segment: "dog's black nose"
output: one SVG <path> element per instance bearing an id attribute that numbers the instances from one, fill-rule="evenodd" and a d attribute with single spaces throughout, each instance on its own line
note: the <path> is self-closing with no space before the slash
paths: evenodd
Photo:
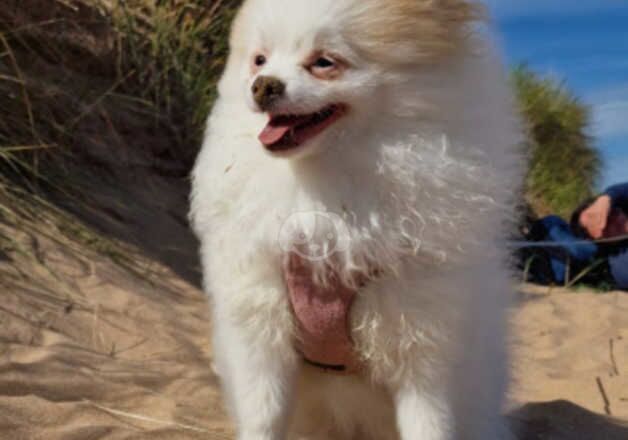
<path id="1" fill-rule="evenodd" d="M 261 110 L 265 111 L 269 110 L 276 101 L 283 96 L 286 88 L 285 84 L 277 78 L 269 76 L 260 76 L 254 82 L 251 90 L 255 101 Z"/>

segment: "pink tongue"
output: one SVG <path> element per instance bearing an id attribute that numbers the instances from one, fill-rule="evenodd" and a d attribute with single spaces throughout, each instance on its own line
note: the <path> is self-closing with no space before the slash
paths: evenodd
<path id="1" fill-rule="evenodd" d="M 283 138 L 286 133 L 294 126 L 292 125 L 273 125 L 269 122 L 260 134 L 258 138 L 263 145 L 268 146 L 272 145 L 276 143 Z"/>

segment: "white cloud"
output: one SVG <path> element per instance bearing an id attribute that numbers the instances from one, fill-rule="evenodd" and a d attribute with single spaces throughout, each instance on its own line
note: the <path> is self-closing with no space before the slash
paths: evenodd
<path id="1" fill-rule="evenodd" d="M 590 96 L 587 100 L 592 106 L 593 114 L 593 126 L 594 134 L 600 138 L 605 138 L 628 137 L 628 84 L 623 84 L 611 88 L 599 91 Z"/>
<path id="2" fill-rule="evenodd" d="M 628 136 L 628 100 L 624 101 L 614 101 L 593 107 L 593 128 L 596 136 L 603 138 L 604 137 L 608 138 L 622 136 Z"/>
<path id="3" fill-rule="evenodd" d="M 593 134 L 604 157 L 603 188 L 615 183 L 628 181 L 628 83 L 623 83 L 600 89 L 587 96 L 586 100 L 593 110 Z"/>

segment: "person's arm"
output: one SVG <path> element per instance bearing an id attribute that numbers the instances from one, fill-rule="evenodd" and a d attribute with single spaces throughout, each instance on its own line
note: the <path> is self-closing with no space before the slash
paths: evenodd
<path id="1" fill-rule="evenodd" d="M 570 230 L 568 225 L 561 217 L 551 215 L 539 220 L 538 223 L 543 226 L 544 234 L 543 239 L 561 245 L 557 247 L 549 246 L 545 249 L 550 258 L 550 268 L 552 272 L 554 282 L 563 283 L 567 275 L 568 260 L 567 256 L 579 263 L 585 263 L 592 260 L 598 250 L 596 245 L 592 242 L 585 242 L 573 235 Z"/>
<path id="2" fill-rule="evenodd" d="M 614 185 L 606 189 L 604 193 L 596 199 L 594 203 L 581 214 L 580 219 L 580 223 L 588 232 L 593 239 L 600 239 L 607 225 L 608 218 L 611 212 L 614 207 L 624 206 L 628 205 L 628 183 Z"/>
<path id="3" fill-rule="evenodd" d="M 590 206 L 581 213 L 579 221 L 582 227 L 585 228 L 590 237 L 596 240 L 601 238 L 606 227 L 612 204 L 611 197 L 607 194 L 603 194 L 596 199 Z"/>
<path id="4" fill-rule="evenodd" d="M 567 251 L 571 258 L 581 262 L 590 261 L 595 255 L 598 249 L 595 243 L 585 241 L 574 236 L 569 229 L 568 225 L 561 219 L 558 221 L 549 218 L 550 221 L 545 221 L 547 229 L 547 236 L 550 241 L 562 244 L 563 249 Z"/>

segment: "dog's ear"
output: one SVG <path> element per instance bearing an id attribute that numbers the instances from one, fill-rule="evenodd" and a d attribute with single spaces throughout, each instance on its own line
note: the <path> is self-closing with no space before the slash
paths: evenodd
<path id="1" fill-rule="evenodd" d="M 468 0 L 361 0 L 361 5 L 350 21 L 347 36 L 367 56 L 376 61 L 394 64 L 413 64 L 432 63 L 457 51 L 464 49 L 466 40 L 471 31 L 470 23 L 484 18 L 484 10 L 477 2 Z"/>
<path id="2" fill-rule="evenodd" d="M 254 0 L 246 0 L 239 9 L 232 23 L 231 28 L 229 42 L 230 50 L 232 53 L 237 51 L 246 50 L 247 41 L 251 34 L 246 29 L 251 26 L 253 19 L 252 15 L 253 11 Z"/>
<path id="3" fill-rule="evenodd" d="M 219 92 L 223 96 L 241 89 L 241 87 L 237 73 L 241 71 L 242 67 L 242 63 L 248 63 L 247 53 L 249 40 L 252 36 L 250 30 L 253 0 L 246 0 L 238 11 L 231 26 L 229 42 L 229 54 L 223 75 L 218 85 Z"/>

